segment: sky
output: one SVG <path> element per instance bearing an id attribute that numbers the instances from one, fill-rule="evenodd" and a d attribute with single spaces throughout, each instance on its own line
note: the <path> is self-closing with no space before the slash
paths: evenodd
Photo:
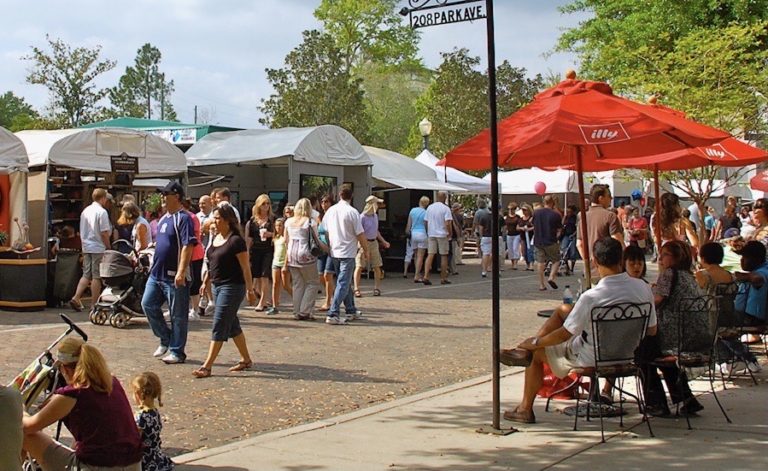
<path id="1" fill-rule="evenodd" d="M 176 83 L 171 100 L 182 122 L 193 122 L 195 105 L 200 119 L 217 124 L 248 128 L 260 128 L 258 104 L 272 93 L 264 68 L 281 68 L 286 55 L 301 42 L 301 31 L 321 27 L 312 14 L 320 0 L 66 0 L 0 0 L 3 13 L 0 30 L 0 94 L 10 90 L 38 109 L 43 109 L 49 101 L 47 89 L 40 85 L 27 84 L 25 79 L 30 63 L 20 58 L 30 53 L 32 46 L 44 47 L 46 34 L 61 39 L 72 46 L 102 46 L 102 57 L 117 61 L 116 68 L 96 79 L 100 87 L 114 86 L 126 67 L 133 64 L 137 50 L 148 41 L 162 52 L 161 70 Z M 495 0 L 496 64 L 508 59 L 513 66 L 526 68 L 530 75 L 554 72 L 562 74 L 567 68 L 577 68 L 575 58 L 568 54 L 556 54 L 546 58 L 543 54 L 552 49 L 563 28 L 577 25 L 586 16 L 562 15 L 556 8 L 566 0 Z M 485 21 L 421 28 L 420 55 L 426 67 L 435 68 L 441 63 L 440 53 L 463 47 L 486 63 Z"/>

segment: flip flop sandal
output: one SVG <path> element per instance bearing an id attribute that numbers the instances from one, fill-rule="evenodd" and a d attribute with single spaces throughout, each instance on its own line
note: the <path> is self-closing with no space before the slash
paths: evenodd
<path id="1" fill-rule="evenodd" d="M 229 368 L 229 371 L 234 372 L 236 372 L 250 369 L 253 365 L 252 361 L 245 362 L 241 361 L 240 360 L 237 364 Z"/>
<path id="2" fill-rule="evenodd" d="M 378 289 L 374 289 L 373 292 L 373 296 L 379 296 L 381 295 L 381 291 Z"/>
<path id="3" fill-rule="evenodd" d="M 205 367 L 201 367 L 191 372 L 194 377 L 199 379 L 204 378 L 211 377 L 212 373 L 211 369 Z"/>
<path id="4" fill-rule="evenodd" d="M 354 290 L 354 296 L 360 298 L 358 297 L 362 297 L 362 295 L 360 291 L 361 290 Z"/>

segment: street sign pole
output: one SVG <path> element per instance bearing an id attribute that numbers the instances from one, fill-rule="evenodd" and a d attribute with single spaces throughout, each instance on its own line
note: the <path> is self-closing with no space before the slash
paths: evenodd
<path id="1" fill-rule="evenodd" d="M 493 0 L 408 0 L 409 6 L 402 9 L 399 14 L 410 17 L 411 28 L 419 28 L 486 18 L 488 67 L 488 92 L 491 162 L 491 207 L 492 219 L 491 223 L 492 243 L 492 314 L 492 427 L 479 427 L 478 432 L 501 434 L 506 434 L 517 431 L 513 428 L 501 429 L 500 417 L 500 289 L 499 228 L 498 145 L 496 81 L 495 40 L 493 5 Z"/>

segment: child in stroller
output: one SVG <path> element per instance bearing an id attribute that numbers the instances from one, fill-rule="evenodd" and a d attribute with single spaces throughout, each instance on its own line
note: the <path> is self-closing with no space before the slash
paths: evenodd
<path id="1" fill-rule="evenodd" d="M 144 249 L 136 256 L 128 255 L 116 250 L 109 250 L 105 252 L 100 265 L 100 271 L 103 283 L 105 287 L 89 317 L 93 324 L 102 325 L 108 322 L 114 327 L 124 329 L 133 317 L 144 317 L 141 301 L 148 276 L 151 259 L 154 249 Z"/>

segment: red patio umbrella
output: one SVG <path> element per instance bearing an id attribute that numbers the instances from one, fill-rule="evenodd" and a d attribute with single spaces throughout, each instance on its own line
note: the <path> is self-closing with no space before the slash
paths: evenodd
<path id="1" fill-rule="evenodd" d="M 683 114 L 662 106 L 641 104 L 614 95 L 610 86 L 600 82 L 578 81 L 573 74 L 557 85 L 538 94 L 532 102 L 498 124 L 498 148 L 500 167 L 522 168 L 536 166 L 550 169 L 559 168 L 576 169 L 580 176 L 585 171 L 599 171 L 627 167 L 623 161 L 711 145 L 730 137 L 726 132 L 688 120 Z M 449 152 L 444 159 L 447 165 L 464 170 L 490 169 L 489 129 L 486 129 Z M 583 179 L 579 178 L 582 234 L 586 234 L 586 217 L 583 199 Z M 669 160 L 681 166 L 685 159 L 678 155 L 669 155 Z M 585 259 L 589 259 L 589 243 L 585 243 Z M 588 285 L 590 278 L 590 265 L 585 264 Z M 693 168 L 695 164 L 681 168 Z"/>
<path id="2" fill-rule="evenodd" d="M 750 188 L 754 189 L 759 191 L 768 192 L 768 170 L 759 171 L 755 176 L 750 179 Z"/>

